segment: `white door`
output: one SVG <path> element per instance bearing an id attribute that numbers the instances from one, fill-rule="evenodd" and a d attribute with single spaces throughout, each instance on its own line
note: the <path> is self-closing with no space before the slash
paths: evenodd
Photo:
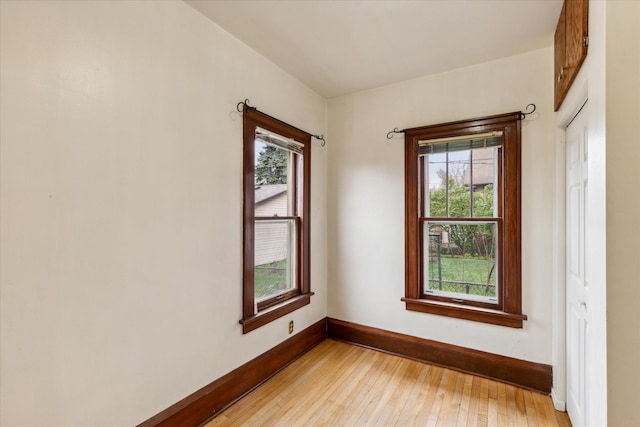
<path id="1" fill-rule="evenodd" d="M 587 210 L 588 179 L 587 160 L 588 154 L 587 103 L 566 129 L 566 274 L 567 380 L 567 411 L 574 427 L 582 427 L 589 424 L 587 413 L 588 403 L 588 373 L 587 368 L 589 361 L 589 309 L 590 305 L 586 258 L 587 248 L 586 234 Z"/>

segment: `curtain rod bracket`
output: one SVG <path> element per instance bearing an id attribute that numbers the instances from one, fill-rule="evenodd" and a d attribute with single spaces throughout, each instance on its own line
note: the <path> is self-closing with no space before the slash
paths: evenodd
<path id="1" fill-rule="evenodd" d="M 253 107 L 249 105 L 250 100 L 249 99 L 245 99 L 245 100 L 238 103 L 236 108 L 238 112 L 242 113 L 245 109 L 250 110 L 256 110 L 256 107 Z"/>
<path id="2" fill-rule="evenodd" d="M 324 147 L 326 143 L 325 139 L 323 134 L 319 135 L 310 135 L 314 138 L 320 141 L 321 141 L 321 146 Z"/>
<path id="3" fill-rule="evenodd" d="M 526 116 L 527 116 L 534 113 L 536 110 L 536 105 L 532 103 L 530 103 L 525 107 L 525 111 L 527 112 L 519 112 L 519 116 L 520 120 L 525 120 Z M 530 106 L 533 109 L 530 111 L 528 111 Z"/>
<path id="4" fill-rule="evenodd" d="M 391 131 L 387 133 L 387 139 L 392 139 L 394 135 L 393 134 L 405 133 L 405 130 L 400 130 L 396 127 Z"/>

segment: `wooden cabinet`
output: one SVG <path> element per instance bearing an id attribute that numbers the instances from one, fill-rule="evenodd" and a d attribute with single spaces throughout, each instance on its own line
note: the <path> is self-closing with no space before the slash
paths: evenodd
<path id="1" fill-rule="evenodd" d="M 567 94 L 587 54 L 588 46 L 588 0 L 565 0 L 562 9 L 555 32 L 554 45 L 554 70 L 555 74 L 554 97 L 554 111 L 558 110 Z"/>

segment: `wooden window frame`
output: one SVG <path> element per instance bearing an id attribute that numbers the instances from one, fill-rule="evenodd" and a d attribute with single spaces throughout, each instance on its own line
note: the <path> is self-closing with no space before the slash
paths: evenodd
<path id="1" fill-rule="evenodd" d="M 301 130 L 250 107 L 245 107 L 243 114 L 243 184 L 244 194 L 243 217 L 243 317 L 240 321 L 245 334 L 310 303 L 310 298 L 313 294 L 310 289 L 310 188 L 311 166 L 311 135 Z M 297 191 L 301 191 L 302 202 L 297 215 L 277 218 L 281 219 L 292 219 L 297 222 L 295 249 L 297 275 L 295 289 L 255 305 L 254 282 L 254 260 L 255 226 L 256 220 L 269 219 L 255 216 L 255 143 L 256 127 L 294 140 L 302 145 L 302 185 L 294 184 Z M 293 174 L 294 178 L 298 176 L 297 172 Z"/>
<path id="2" fill-rule="evenodd" d="M 527 316 L 522 314 L 521 261 L 521 133 L 520 114 L 516 112 L 507 114 L 408 129 L 405 133 L 405 295 L 403 299 L 407 310 L 434 314 L 516 328 L 521 328 Z M 497 216 L 501 217 L 498 241 L 498 304 L 490 304 L 468 300 L 454 303 L 453 298 L 424 294 L 423 287 L 422 221 L 419 204 L 420 194 L 419 141 L 484 133 L 500 130 L 503 134 L 503 142 L 498 164 L 498 209 Z M 446 218 L 453 221 L 459 218 Z"/>

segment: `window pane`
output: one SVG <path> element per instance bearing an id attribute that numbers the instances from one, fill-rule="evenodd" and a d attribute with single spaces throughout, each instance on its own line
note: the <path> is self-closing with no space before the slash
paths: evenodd
<path id="1" fill-rule="evenodd" d="M 292 155 L 290 151 L 271 144 L 267 143 L 262 139 L 257 137 L 255 140 L 255 216 L 291 216 L 290 204 L 290 196 L 292 192 L 289 184 L 293 181 L 290 176 L 290 159 Z"/>
<path id="2" fill-rule="evenodd" d="M 494 212 L 494 189 L 496 188 L 497 174 L 497 162 L 495 161 L 497 152 L 497 148 L 482 149 L 472 150 L 470 166 L 465 173 L 464 185 L 473 189 L 473 217 L 492 217 L 496 216 Z"/>
<path id="3" fill-rule="evenodd" d="M 465 172 L 469 169 L 471 149 L 452 153 L 448 152 L 426 155 L 425 168 L 425 195 L 428 199 L 427 209 L 425 209 L 425 216 L 434 217 L 453 217 L 464 218 L 470 216 L 471 198 L 469 187 L 464 185 Z"/>
<path id="4" fill-rule="evenodd" d="M 296 287 L 295 266 L 295 220 L 269 220 L 267 221 L 256 221 L 255 225 L 254 264 L 254 294 L 256 302 L 283 293 Z"/>
<path id="5" fill-rule="evenodd" d="M 424 292 L 446 296 L 451 296 L 456 298 L 495 302 L 497 293 L 496 245 L 497 227 L 497 222 L 468 223 L 462 222 L 424 222 Z"/>
<path id="6" fill-rule="evenodd" d="M 426 201 L 424 217 L 447 217 L 456 218 L 479 217 L 492 217 L 496 216 L 494 192 L 497 180 L 497 148 L 479 148 L 481 149 L 463 150 L 425 155 L 424 172 L 425 181 L 424 185 Z"/>
<path id="7" fill-rule="evenodd" d="M 446 192 L 446 176 L 447 170 L 446 165 L 447 153 L 440 153 L 425 156 L 424 165 L 425 169 L 424 174 L 425 179 L 424 188 L 424 192 L 426 200 L 425 205 L 425 211 L 424 216 L 439 217 L 447 217 Z"/>
<path id="8" fill-rule="evenodd" d="M 469 168 L 471 150 L 465 150 L 446 154 L 448 154 L 448 217 L 466 218 L 470 216 L 471 197 L 469 187 L 464 184 L 464 177 L 465 173 Z"/>

